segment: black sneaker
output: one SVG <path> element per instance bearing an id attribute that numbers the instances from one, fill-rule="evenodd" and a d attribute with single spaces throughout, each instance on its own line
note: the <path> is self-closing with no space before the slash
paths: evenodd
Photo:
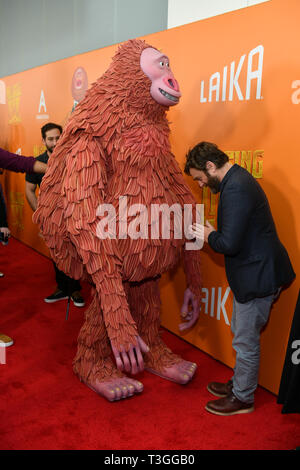
<path id="1" fill-rule="evenodd" d="M 85 305 L 85 301 L 84 300 L 78 291 L 74 291 L 71 297 L 71 298 L 73 302 L 76 307 L 83 307 Z"/>
<path id="2" fill-rule="evenodd" d="M 58 289 L 54 292 L 54 293 L 43 299 L 47 303 L 53 303 L 61 300 L 68 299 L 68 296 L 62 291 Z"/>

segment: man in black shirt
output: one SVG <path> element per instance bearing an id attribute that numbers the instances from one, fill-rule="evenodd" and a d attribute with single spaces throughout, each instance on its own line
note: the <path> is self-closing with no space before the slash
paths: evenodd
<path id="1" fill-rule="evenodd" d="M 47 303 L 52 303 L 60 300 L 67 299 L 70 294 L 71 298 L 75 306 L 79 307 L 84 306 L 85 302 L 80 293 L 81 287 L 79 281 L 74 280 L 58 269 L 54 262 L 53 262 L 56 275 L 57 288 L 54 293 L 43 299 Z M 52 123 L 46 123 L 41 129 L 43 142 L 46 147 L 46 151 L 37 157 L 37 160 L 47 164 L 48 160 L 51 155 L 62 132 L 62 126 Z M 43 175 L 37 174 L 28 174 L 27 172 L 26 176 L 25 191 L 27 200 L 33 211 L 37 210 L 37 202 L 36 189 L 41 183 Z"/>

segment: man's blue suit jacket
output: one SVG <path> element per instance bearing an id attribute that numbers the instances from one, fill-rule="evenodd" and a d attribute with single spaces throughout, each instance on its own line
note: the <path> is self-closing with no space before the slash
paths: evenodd
<path id="1" fill-rule="evenodd" d="M 208 238 L 209 244 L 214 251 L 224 254 L 227 279 L 237 301 L 243 303 L 258 297 L 269 296 L 281 287 L 291 282 L 295 276 L 287 251 L 278 238 L 274 222 L 266 195 L 257 181 L 247 170 L 235 164 L 226 174 L 221 183 L 218 211 L 218 230 L 211 233 Z"/>

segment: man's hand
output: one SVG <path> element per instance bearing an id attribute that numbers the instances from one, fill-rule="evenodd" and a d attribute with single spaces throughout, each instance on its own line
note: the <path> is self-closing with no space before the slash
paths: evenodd
<path id="1" fill-rule="evenodd" d="M 204 227 L 204 239 L 207 244 L 208 242 L 208 238 L 211 232 L 215 231 L 215 229 L 207 220 L 206 223 Z"/>
<path id="2" fill-rule="evenodd" d="M 8 239 L 9 238 L 11 234 L 9 228 L 7 227 L 0 227 L 0 232 L 2 232 L 4 236 L 4 239 Z M 2 242 L 2 244 L 7 244 L 3 242 Z"/>
<path id="3" fill-rule="evenodd" d="M 191 225 L 189 231 L 193 234 L 195 238 L 202 239 L 203 239 L 204 236 L 204 240 L 207 244 L 208 242 L 208 238 L 211 232 L 215 231 L 215 229 L 207 220 L 204 226 L 200 224 L 196 224 Z"/>
<path id="4" fill-rule="evenodd" d="M 119 351 L 117 348 L 112 345 L 112 350 L 115 357 L 117 367 L 120 371 L 124 371 L 128 373 L 135 374 L 144 370 L 144 363 L 142 353 L 146 353 L 149 352 L 149 348 L 141 338 L 140 336 L 136 336 L 136 345 L 131 345 L 127 352 L 122 346 Z"/>
<path id="5" fill-rule="evenodd" d="M 200 311 L 199 304 L 197 300 L 196 301 L 195 296 L 189 288 L 188 287 L 185 291 L 184 295 L 184 299 L 181 310 L 181 316 L 183 320 L 186 320 L 184 322 L 179 324 L 179 329 L 180 331 L 184 331 L 190 328 L 195 324 L 199 317 Z M 189 307 L 190 303 L 192 307 L 192 309 L 193 310 L 189 311 Z"/>
<path id="6" fill-rule="evenodd" d="M 4 234 L 3 235 L 3 239 L 1 239 L 2 246 L 3 244 L 4 246 L 8 244 L 8 239 L 10 236 L 10 230 L 6 227 L 0 227 L 0 233 Z"/>
<path id="7" fill-rule="evenodd" d="M 38 160 L 34 163 L 33 168 L 33 169 L 35 173 L 39 173 L 43 174 L 45 173 L 47 169 L 47 165 L 44 163 Z"/>

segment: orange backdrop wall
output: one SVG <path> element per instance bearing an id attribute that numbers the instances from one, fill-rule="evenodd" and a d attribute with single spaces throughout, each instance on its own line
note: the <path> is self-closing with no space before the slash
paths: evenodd
<path id="1" fill-rule="evenodd" d="M 169 55 L 173 71 L 180 85 L 183 96 L 179 104 L 169 111 L 172 150 L 183 169 L 187 149 L 202 140 L 216 142 L 229 156 L 231 161 L 242 165 L 258 179 L 268 197 L 280 238 L 288 250 L 296 273 L 300 273 L 299 242 L 300 223 L 299 218 L 300 141 L 299 136 L 300 99 L 299 32 L 300 3 L 296 0 L 274 0 L 266 3 L 148 36 L 146 41 Z M 44 151 L 40 135 L 40 127 L 48 121 L 65 124 L 74 104 L 71 88 L 73 74 L 77 67 L 85 68 L 90 85 L 106 70 L 117 47 L 113 46 L 56 62 L 0 79 L 0 146 L 23 155 L 38 155 Z M 162 302 L 162 321 L 164 326 L 229 366 L 234 366 L 234 354 L 231 346 L 232 336 L 230 330 L 232 295 L 225 276 L 223 257 L 214 253 L 206 245 L 203 251 L 203 294 L 201 315 L 197 325 L 189 333 L 179 334 L 179 315 L 185 284 L 184 275 L 181 268 L 164 276 L 161 282 Z M 259 383 L 274 393 L 278 391 L 289 332 L 299 288 L 299 278 L 285 290 L 273 308 L 269 323 L 262 335 L 262 356 Z M 44 254 L 48 252 L 31 220 L 32 214 L 24 195 L 24 175 L 5 172 L 1 179 L 7 199 L 10 230 L 14 236 Z M 202 191 L 191 179 L 187 179 L 199 203 L 205 203 L 205 217 L 216 225 L 218 199 L 206 189 Z"/>

